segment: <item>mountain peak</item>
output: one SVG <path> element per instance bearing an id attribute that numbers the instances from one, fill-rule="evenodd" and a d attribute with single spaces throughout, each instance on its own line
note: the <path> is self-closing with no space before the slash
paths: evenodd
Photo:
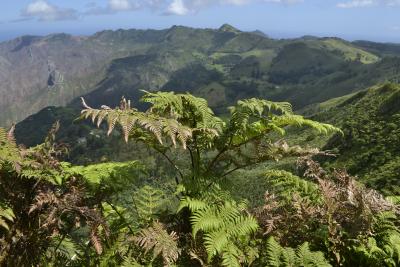
<path id="1" fill-rule="evenodd" d="M 237 29 L 231 25 L 227 24 L 223 24 L 218 30 L 220 31 L 227 32 L 233 32 L 237 33 L 241 31 Z"/>
<path id="2" fill-rule="evenodd" d="M 262 37 L 269 38 L 269 36 L 263 32 L 259 30 L 255 30 L 255 31 L 250 32 L 257 35 L 258 35 Z"/>

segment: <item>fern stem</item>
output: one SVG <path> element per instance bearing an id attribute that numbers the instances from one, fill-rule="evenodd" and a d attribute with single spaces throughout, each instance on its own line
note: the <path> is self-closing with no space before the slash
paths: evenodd
<path id="1" fill-rule="evenodd" d="M 54 253 L 54 257 L 56 257 L 56 253 L 64 239 L 65 239 L 66 235 L 66 234 L 65 232 L 55 248 Z"/>
<path id="2" fill-rule="evenodd" d="M 135 233 L 128 223 L 125 218 L 112 203 L 108 201 L 106 201 L 107 204 L 111 206 L 111 207 L 123 221 L 133 236 Z"/>
<path id="3" fill-rule="evenodd" d="M 166 158 L 168 162 L 172 165 L 179 174 L 182 180 L 184 179 L 184 176 L 182 172 L 179 168 L 168 156 L 168 155 L 155 147 L 153 147 L 154 149 Z M 179 181 L 176 176 L 175 180 L 178 185 L 179 183 Z"/>

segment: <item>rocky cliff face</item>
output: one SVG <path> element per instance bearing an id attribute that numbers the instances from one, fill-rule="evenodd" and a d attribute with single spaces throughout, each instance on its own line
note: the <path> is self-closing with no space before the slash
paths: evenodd
<path id="1" fill-rule="evenodd" d="M 33 36 L 25 36 L 9 41 L 0 44 L 0 125 L 7 125 L 20 120 L 50 105 L 58 106 L 67 104 L 72 99 L 96 89 L 104 78 L 108 69 L 113 67 L 111 61 L 120 58 L 127 58 L 128 63 L 133 63 L 127 68 L 137 68 L 143 57 L 157 55 L 155 63 L 162 65 L 150 64 L 151 69 L 140 70 L 138 74 L 145 84 L 155 88 L 160 87 L 167 79 L 165 72 L 172 71 L 189 61 L 193 60 L 192 52 L 198 49 L 207 49 L 214 44 L 212 40 L 217 31 L 213 30 L 198 30 L 175 26 L 167 30 L 130 30 L 104 31 L 88 37 L 73 36 L 65 34 L 56 34 L 43 37 Z M 181 58 L 176 61 L 173 57 Z"/>
<path id="2" fill-rule="evenodd" d="M 43 37 L 31 36 L 25 36 L 9 41 L 0 44 L 0 125 L 7 125 L 20 120 L 44 107 L 51 105 L 64 105 L 74 98 L 91 91 L 104 77 L 104 72 L 113 59 L 126 57 L 136 53 L 146 53 L 148 47 L 147 43 L 157 42 L 157 38 L 151 38 L 150 34 L 162 35 L 164 31 L 147 31 L 134 30 L 130 31 L 104 31 L 89 37 L 73 36 L 65 34 L 56 34 Z"/>
<path id="3" fill-rule="evenodd" d="M 73 98 L 88 90 L 96 80 L 93 75 L 100 70 L 111 53 L 105 49 L 92 49 L 87 37 L 75 37 L 63 34 L 41 37 L 26 36 L 0 44 L 0 106 L 1 110 L 0 119 L 0 124 L 8 124 L 13 121 L 17 121 L 38 110 L 48 105 L 63 105 Z"/>

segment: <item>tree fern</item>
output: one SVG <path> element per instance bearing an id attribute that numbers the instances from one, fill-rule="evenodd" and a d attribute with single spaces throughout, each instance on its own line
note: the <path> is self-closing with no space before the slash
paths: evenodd
<path id="1" fill-rule="evenodd" d="M 129 100 L 122 99 L 120 107 L 114 109 L 104 106 L 100 110 L 89 107 L 82 98 L 82 102 L 85 108 L 82 112 L 83 118 L 91 118 L 94 123 L 97 119 L 97 124 L 99 127 L 103 120 L 106 120 L 108 125 L 108 135 L 112 132 L 117 124 L 121 125 L 125 140 L 128 141 L 130 133 L 136 129 L 140 129 L 153 135 L 159 143 L 163 144 L 163 137 L 169 138 L 175 146 L 177 139 L 185 149 L 187 141 L 191 139 L 193 131 L 204 130 L 212 137 L 218 134 L 218 127 L 222 126 L 222 121 L 218 118 L 214 116 L 213 112 L 208 108 L 207 103 L 204 99 L 194 97 L 188 94 L 184 94 L 176 95 L 172 93 L 152 93 L 146 92 L 143 100 L 153 104 L 148 113 L 140 112 L 130 106 Z M 191 118 L 187 115 L 189 110 L 193 113 Z"/>
<path id="2" fill-rule="evenodd" d="M 146 92 L 141 100 L 150 104 L 150 108 L 145 112 L 141 112 L 131 106 L 130 102 L 123 98 L 119 106 L 114 109 L 104 105 L 101 109 L 94 109 L 88 106 L 83 99 L 82 118 L 89 118 L 99 126 L 103 120 L 107 121 L 109 134 L 118 123 L 121 127 L 126 142 L 131 137 L 144 142 L 162 155 L 176 171 L 179 178 L 191 192 L 197 193 L 208 187 L 210 183 L 222 183 L 224 177 L 240 169 L 271 160 L 279 160 L 286 157 L 319 153 L 314 149 L 303 149 L 297 146 L 291 147 L 285 142 L 268 135 L 273 132 L 284 133 L 287 126 L 309 126 L 318 130 L 322 133 L 340 130 L 330 125 L 318 123 L 293 114 L 291 104 L 284 102 L 273 102 L 256 98 L 238 101 L 237 105 L 231 108 L 231 117 L 226 124 L 215 115 L 208 105 L 206 100 L 187 94 L 176 94 L 172 92 Z M 170 155 L 174 153 L 172 149 L 179 144 L 186 150 L 186 156 L 190 160 L 186 166 L 180 166 Z M 210 155 L 216 155 L 213 159 Z M 180 182 L 177 177 L 176 182 Z M 189 174 L 185 170 L 189 170 Z"/>

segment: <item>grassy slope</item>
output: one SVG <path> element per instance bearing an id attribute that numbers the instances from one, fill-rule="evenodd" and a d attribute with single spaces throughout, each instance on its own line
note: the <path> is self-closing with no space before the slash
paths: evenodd
<path id="1" fill-rule="evenodd" d="M 324 149 L 333 150 L 339 154 L 338 158 L 326 163 L 331 166 L 345 168 L 352 174 L 359 175 L 361 180 L 367 184 L 382 191 L 387 194 L 400 194 L 400 179 L 399 179 L 400 167 L 400 85 L 386 84 L 384 85 L 376 86 L 358 93 L 323 103 L 319 105 L 318 110 L 324 110 L 311 117 L 317 120 L 328 122 L 341 127 L 344 133 L 344 137 L 338 136 L 332 137 L 325 146 Z M 311 113 L 315 112 L 315 106 L 311 108 Z"/>
<path id="2" fill-rule="evenodd" d="M 17 40 L 0 45 L 0 69 L 14 57 L 20 61 L 21 68 L 16 68 L 14 74 L 9 76 L 24 82 L 23 86 L 11 87 L 6 82 L 1 85 L 11 100 L 1 104 L 0 124 L 4 125 L 20 119 L 49 105 L 64 105 L 78 96 L 94 92 L 92 102 L 113 99 L 104 104 L 116 105 L 121 95 L 137 96 L 139 89 L 158 90 L 164 88 L 169 90 L 172 84 L 177 84 L 184 79 L 191 81 L 192 87 L 183 87 L 189 84 L 185 83 L 174 90 L 188 91 L 204 96 L 208 95 L 209 86 L 218 83 L 217 92 L 209 95 L 208 100 L 215 103 L 215 107 L 223 111 L 222 101 L 215 101 L 215 96 L 224 96 L 225 106 L 230 105 L 239 98 L 256 96 L 279 100 L 289 100 L 297 108 L 347 94 L 386 80 L 398 81 L 398 59 L 380 59 L 388 53 L 376 53 L 375 50 L 388 49 L 384 43 L 373 51 L 355 43 L 351 43 L 335 38 L 304 38 L 288 40 L 274 40 L 256 33 L 242 32 L 226 24 L 219 29 L 199 29 L 177 26 L 164 30 L 130 30 L 104 31 L 86 38 L 76 38 L 72 36 L 58 35 L 33 39 L 21 46 L 21 41 Z M 46 57 L 51 57 L 57 69 L 65 78 L 64 84 L 47 88 L 47 72 L 43 71 L 28 81 L 23 80 L 34 69 L 47 69 Z M 221 76 L 205 74 L 206 78 L 200 81 L 195 79 L 198 74 L 191 65 L 200 65 L 211 72 L 218 72 Z M 30 51 L 41 58 L 30 62 L 26 56 Z M 43 44 L 45 50 L 41 51 L 38 44 Z M 27 87 L 31 81 L 35 83 L 31 88 Z M 35 67 L 22 68 L 33 63 Z M 10 52 L 18 46 L 18 52 Z"/>
<path id="3" fill-rule="evenodd" d="M 370 53 L 363 54 L 370 64 L 364 64 L 353 57 L 360 51 L 354 45 L 337 39 L 321 39 L 313 38 L 293 40 L 273 40 L 261 36 L 230 29 L 216 30 L 204 30 L 181 27 L 175 27 L 162 31 L 106 31 L 91 37 L 102 44 L 120 42 L 124 47 L 135 41 L 140 53 L 113 60 L 106 68 L 103 79 L 85 97 L 90 105 L 97 106 L 104 104 L 115 107 L 122 95 L 134 100 L 135 106 L 140 96 L 138 89 L 188 91 L 206 98 L 217 113 L 223 114 L 227 107 L 239 99 L 250 97 L 258 97 L 276 100 L 287 100 L 294 103 L 297 108 L 335 97 L 339 97 L 386 80 L 396 81 L 399 76 L 400 58 L 390 57 L 372 63 L 376 58 Z M 66 108 L 54 108 L 46 109 L 18 124 L 16 133 L 19 141 L 27 145 L 33 145 L 41 142 L 46 132 L 55 120 L 61 120 L 62 126 L 59 136 L 60 140 L 71 144 L 71 161 L 86 164 L 92 162 L 129 159 L 129 150 L 138 150 L 144 153 L 141 147 L 127 146 L 116 136 L 109 139 L 103 138 L 105 133 L 80 122 L 73 123 L 74 118 L 78 117 L 81 105 L 78 97 Z M 353 111 L 346 105 L 327 115 L 320 115 L 321 119 L 340 125 L 342 120 L 349 120 Z M 289 138 L 292 143 L 310 143 L 321 147 L 327 139 L 296 132 Z M 319 104 L 314 104 L 313 109 L 306 109 L 305 114 L 314 114 L 330 107 L 334 108 L 351 96 L 345 96 Z M 354 173 L 367 174 L 354 169 Z M 154 47 L 151 42 L 158 43 Z M 344 158 L 347 152 L 343 150 Z"/>

